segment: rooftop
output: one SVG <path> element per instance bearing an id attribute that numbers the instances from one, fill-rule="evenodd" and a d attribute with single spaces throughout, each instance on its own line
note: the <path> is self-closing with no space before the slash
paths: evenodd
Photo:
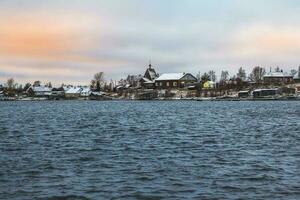
<path id="1" fill-rule="evenodd" d="M 293 76 L 289 74 L 281 72 L 271 72 L 263 76 L 266 77 L 291 77 L 292 79 Z"/>
<path id="2" fill-rule="evenodd" d="M 70 88 L 64 93 L 68 94 L 72 94 L 81 93 L 82 89 L 83 88 L 77 87 L 72 87 Z"/>
<path id="3" fill-rule="evenodd" d="M 35 92 L 51 92 L 52 88 L 45 86 L 31 86 L 32 90 Z"/>
<path id="4" fill-rule="evenodd" d="M 182 78 L 185 74 L 186 73 L 167 73 L 163 74 L 156 79 L 157 80 L 161 81 L 162 80 L 178 80 Z"/>

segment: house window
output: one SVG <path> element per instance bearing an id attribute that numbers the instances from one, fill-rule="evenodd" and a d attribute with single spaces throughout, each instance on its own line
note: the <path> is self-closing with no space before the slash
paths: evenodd
<path id="1" fill-rule="evenodd" d="M 169 87 L 170 83 L 169 85 L 169 82 L 166 82 L 166 86 Z"/>
<path id="2" fill-rule="evenodd" d="M 173 82 L 173 86 L 176 87 L 177 87 L 177 82 Z"/>
<path id="3" fill-rule="evenodd" d="M 155 85 L 158 86 L 158 82 L 156 82 Z"/>
<path id="4" fill-rule="evenodd" d="M 161 87 L 163 85 L 161 81 L 160 84 Z"/>

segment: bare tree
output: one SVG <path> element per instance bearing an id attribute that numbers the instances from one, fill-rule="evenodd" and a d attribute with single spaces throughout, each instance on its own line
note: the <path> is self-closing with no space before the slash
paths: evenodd
<path id="1" fill-rule="evenodd" d="M 237 74 L 237 78 L 238 78 L 243 81 L 247 80 L 246 79 L 246 74 L 245 70 L 241 67 L 240 67 Z"/>
<path id="2" fill-rule="evenodd" d="M 227 71 L 222 71 L 221 74 L 220 82 L 222 82 L 223 83 L 228 81 L 229 79 L 229 72 Z"/>
<path id="3" fill-rule="evenodd" d="M 197 80 L 200 81 L 201 79 L 201 72 L 199 70 L 198 73 L 196 75 Z"/>
<path id="4" fill-rule="evenodd" d="M 96 88 L 96 82 L 93 78 L 93 80 L 91 80 L 90 87 L 92 90 Z"/>
<path id="5" fill-rule="evenodd" d="M 97 81 L 100 82 L 104 82 L 104 72 L 99 72 L 94 75 L 94 79 L 97 83 Z"/>
<path id="6" fill-rule="evenodd" d="M 251 81 L 258 82 L 258 83 L 262 81 L 263 79 L 263 77 L 266 73 L 265 69 L 261 67 L 257 66 L 255 67 L 254 67 L 250 75 L 249 74 L 249 78 Z"/>
<path id="7" fill-rule="evenodd" d="M 6 83 L 7 84 L 7 88 L 5 89 L 5 93 L 9 96 L 14 96 L 16 93 L 17 82 L 16 84 L 13 78 L 9 78 Z"/>
<path id="8" fill-rule="evenodd" d="M 211 70 L 208 72 L 208 76 L 209 75 L 211 81 L 215 82 L 216 80 L 216 75 L 215 71 Z"/>
<path id="9" fill-rule="evenodd" d="M 7 81 L 7 85 L 8 89 L 14 89 L 16 86 L 16 84 L 13 78 L 9 78 Z"/>
<path id="10" fill-rule="evenodd" d="M 97 87 L 96 88 L 96 91 L 100 91 L 101 87 L 102 85 L 103 87 L 104 81 L 104 72 L 99 72 L 95 74 L 94 77 L 94 78 L 91 83 L 94 83 L 93 88 Z"/>

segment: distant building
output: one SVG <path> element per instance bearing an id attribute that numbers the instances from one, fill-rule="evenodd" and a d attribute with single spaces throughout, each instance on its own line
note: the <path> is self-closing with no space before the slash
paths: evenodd
<path id="1" fill-rule="evenodd" d="M 300 93 L 300 84 L 297 84 L 295 88 L 297 93 Z"/>
<path id="2" fill-rule="evenodd" d="M 203 84 L 203 88 L 206 89 L 211 89 L 215 87 L 215 82 L 211 81 L 207 81 Z"/>
<path id="3" fill-rule="evenodd" d="M 294 78 L 294 82 L 296 83 L 300 83 L 300 65 L 298 69 L 298 74 L 296 74 L 296 76 Z"/>
<path id="4" fill-rule="evenodd" d="M 65 92 L 65 97 L 68 98 L 79 98 L 83 89 L 80 87 L 72 87 L 68 88 Z"/>
<path id="5" fill-rule="evenodd" d="M 29 96 L 42 97 L 50 96 L 52 92 L 52 88 L 45 86 L 30 86 L 27 90 L 26 92 Z"/>
<path id="6" fill-rule="evenodd" d="M 155 80 L 155 88 L 160 89 L 167 89 L 178 88 L 182 88 L 187 86 L 190 84 L 196 83 L 198 79 L 191 74 L 189 73 L 166 73 L 164 74 L 163 74 L 156 79 Z"/>
<path id="7" fill-rule="evenodd" d="M 83 97 L 89 97 L 90 96 L 92 92 L 90 88 L 88 87 L 83 87 L 80 93 L 80 96 Z"/>
<path id="8" fill-rule="evenodd" d="M 147 88 L 151 89 L 155 87 L 155 78 L 156 80 L 159 76 L 156 72 L 154 68 L 152 67 L 151 63 L 150 63 L 144 75 L 140 80 L 140 84 L 143 88 Z"/>
<path id="9" fill-rule="evenodd" d="M 52 88 L 51 94 L 52 93 L 51 95 L 56 97 L 63 96 L 64 96 L 65 91 L 63 87 L 58 87 L 60 88 Z"/>
<path id="10" fill-rule="evenodd" d="M 280 94 L 279 90 L 277 88 L 275 89 L 257 89 L 252 92 L 253 97 L 256 98 L 264 97 L 273 96 Z"/>
<path id="11" fill-rule="evenodd" d="M 246 98 L 250 96 L 250 91 L 239 91 L 238 93 L 238 97 L 241 98 Z"/>
<path id="12" fill-rule="evenodd" d="M 281 72 L 283 71 L 278 71 L 280 72 L 271 72 L 266 75 L 263 77 L 264 83 L 275 84 L 285 84 L 292 83 L 294 82 L 293 77 L 294 76 Z"/>

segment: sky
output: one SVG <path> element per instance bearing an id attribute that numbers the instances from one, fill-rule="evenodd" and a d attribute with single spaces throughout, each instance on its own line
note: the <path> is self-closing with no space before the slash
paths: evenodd
<path id="1" fill-rule="evenodd" d="M 12 77 L 20 83 L 32 82 L 36 80 L 40 80 L 45 83 L 50 81 L 55 84 L 88 84 L 96 72 L 104 71 L 106 80 L 112 79 L 117 80 L 131 74 L 143 74 L 150 60 L 158 73 L 187 72 L 194 74 L 215 70 L 218 76 L 222 70 L 228 70 L 231 75 L 235 75 L 239 67 L 243 67 L 249 73 L 254 66 L 261 66 L 267 69 L 278 66 L 287 71 L 293 68 L 297 69 L 300 64 L 300 1 L 294 0 L 125 0 L 0 0 L 0 83 Z"/>

